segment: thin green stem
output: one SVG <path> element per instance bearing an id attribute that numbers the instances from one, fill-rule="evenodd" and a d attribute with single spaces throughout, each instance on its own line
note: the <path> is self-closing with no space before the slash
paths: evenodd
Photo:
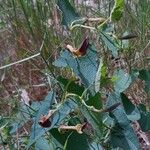
<path id="1" fill-rule="evenodd" d="M 70 30 L 72 30 L 77 27 L 85 28 L 88 29 L 92 30 L 96 30 L 96 28 L 94 27 L 84 25 L 78 24 L 73 25 L 71 28 L 70 26 Z"/>
<path id="2" fill-rule="evenodd" d="M 103 112 L 103 109 L 99 109 L 101 110 L 95 108 L 94 106 L 90 106 L 86 104 L 82 97 L 81 97 L 77 95 L 72 93 L 68 93 L 66 96 L 66 98 L 71 96 L 76 98 L 80 101 L 78 102 L 82 102 L 80 103 L 85 106 L 88 110 L 99 113 Z"/>

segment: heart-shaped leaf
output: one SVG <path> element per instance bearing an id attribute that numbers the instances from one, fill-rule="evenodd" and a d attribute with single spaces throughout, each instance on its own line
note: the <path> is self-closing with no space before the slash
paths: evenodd
<path id="1" fill-rule="evenodd" d="M 111 147 L 114 148 L 122 148 L 124 150 L 138 150 L 140 149 L 138 141 L 136 135 L 135 135 L 133 130 L 131 126 L 127 125 L 128 126 L 122 126 L 118 124 L 117 124 L 112 128 L 110 137 Z"/>
<path id="2" fill-rule="evenodd" d="M 69 93 L 73 93 L 78 95 L 81 96 L 85 89 L 82 85 L 79 85 L 73 81 L 70 80 L 72 79 L 69 80 L 65 78 L 64 78 L 61 76 L 60 75 L 57 79 L 58 82 L 59 80 L 59 84 L 60 82 L 63 86 L 63 89 L 67 91 Z"/>
<path id="3" fill-rule="evenodd" d="M 57 4 L 62 13 L 62 24 L 68 26 L 69 27 L 74 20 L 78 20 L 80 18 L 78 14 L 68 0 L 58 0 Z"/>
<path id="4" fill-rule="evenodd" d="M 115 58 L 116 57 L 118 56 L 118 52 L 119 48 L 118 49 L 117 45 L 112 37 L 104 32 L 101 32 L 100 37 L 101 35 L 101 38 L 105 45 Z"/>
<path id="5" fill-rule="evenodd" d="M 132 128 L 125 112 L 122 106 L 118 106 L 114 111 L 110 113 L 110 116 L 114 119 L 115 125 L 111 130 L 110 141 L 112 148 L 122 148 L 126 150 L 130 150 L 133 149 L 138 150 L 139 148 L 139 143 L 135 134 Z M 107 107 L 112 105 L 113 104 L 117 102 L 115 101 L 119 101 L 121 100 L 120 95 L 117 94 L 119 93 L 113 93 L 109 95 L 107 103 Z"/>
<path id="6" fill-rule="evenodd" d="M 139 119 L 138 121 L 140 126 L 143 132 L 146 132 L 150 130 L 150 112 L 146 110 L 146 106 L 142 104 L 139 104 L 138 108 L 139 108 L 141 115 L 140 121 Z"/>
<path id="7" fill-rule="evenodd" d="M 139 120 L 141 116 L 139 111 L 137 107 L 133 104 L 132 103 L 127 97 L 125 94 L 121 93 L 121 97 L 124 108 L 126 113 L 129 120 L 134 121 Z"/>
<path id="8" fill-rule="evenodd" d="M 68 67 L 72 69 L 75 74 L 76 75 L 81 79 L 82 83 L 88 87 L 94 83 L 98 66 L 97 58 L 98 60 L 98 58 L 96 50 L 94 46 L 92 45 L 93 46 L 89 46 L 87 52 L 85 56 L 77 58 L 73 57 L 73 55 L 68 51 L 67 50 L 61 51 L 60 57 L 55 61 L 54 61 L 53 65 L 57 66 L 58 67 Z"/>
<path id="9" fill-rule="evenodd" d="M 120 71 L 116 71 L 115 70 L 114 75 L 117 79 L 114 84 L 114 88 L 116 92 L 120 93 L 124 91 L 128 88 L 131 83 L 132 82 L 131 77 L 128 73 L 126 73 L 122 70 L 118 70 Z"/>
<path id="10" fill-rule="evenodd" d="M 113 8 L 111 12 L 111 20 L 114 21 L 119 21 L 122 16 L 124 7 L 124 0 L 115 0 L 115 3 Z"/>

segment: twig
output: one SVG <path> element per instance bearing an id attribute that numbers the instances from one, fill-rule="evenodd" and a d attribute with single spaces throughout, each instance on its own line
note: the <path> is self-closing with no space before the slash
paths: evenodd
<path id="1" fill-rule="evenodd" d="M 21 60 L 17 61 L 13 63 L 8 64 L 0 67 L 0 70 L 13 66 L 13 65 L 21 63 L 26 61 L 30 59 L 32 59 L 40 55 L 40 53 L 38 53 L 36 54 Z"/>
<path id="2" fill-rule="evenodd" d="M 0 70 L 13 66 L 13 65 L 21 63 L 29 60 L 41 55 L 41 51 L 43 47 L 44 43 L 44 41 L 43 39 L 41 46 L 40 47 L 40 51 L 39 49 L 40 52 L 36 54 L 21 60 L 8 64 L 0 67 Z"/>

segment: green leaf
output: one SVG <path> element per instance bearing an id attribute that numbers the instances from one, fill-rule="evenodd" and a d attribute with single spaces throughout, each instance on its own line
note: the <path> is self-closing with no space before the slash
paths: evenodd
<path id="1" fill-rule="evenodd" d="M 123 125 L 129 125 L 129 121 L 125 112 L 122 106 L 120 104 L 117 108 L 110 113 L 111 116 L 114 120 L 115 121 L 121 125 L 125 126 Z M 121 102 L 121 98 L 119 93 L 111 93 L 110 95 L 109 93 L 108 99 L 106 105 L 107 106 L 106 109 L 110 107 L 119 102 Z"/>
<path id="2" fill-rule="evenodd" d="M 145 83 L 145 90 L 148 94 L 150 91 L 150 70 L 140 70 L 139 73 L 139 77 L 140 79 L 145 81 L 144 85 Z"/>
<path id="3" fill-rule="evenodd" d="M 108 86 L 106 85 L 112 84 L 111 78 L 109 78 L 107 73 L 107 69 L 106 65 L 103 64 L 102 68 L 101 69 L 101 73 L 100 86 L 103 87 Z"/>
<path id="4" fill-rule="evenodd" d="M 63 147 L 68 137 L 71 133 L 71 131 L 65 132 L 63 133 L 59 132 L 57 128 L 52 128 L 50 131 L 51 134 L 54 138 L 55 136 L 56 141 L 57 140 Z"/>
<path id="5" fill-rule="evenodd" d="M 55 61 L 54 61 L 53 65 L 57 66 L 58 67 L 69 67 L 74 70 L 73 71 L 81 80 L 86 87 L 88 87 L 94 83 L 98 66 L 98 62 L 97 61 L 98 57 L 97 54 L 96 49 L 92 44 L 92 46 L 90 45 L 87 50 L 87 52 L 85 56 L 77 58 L 74 58 L 72 54 L 67 50 L 61 51 L 60 57 Z"/>
<path id="6" fill-rule="evenodd" d="M 89 146 L 86 135 L 84 134 L 78 134 L 77 132 L 73 132 L 69 137 L 67 142 L 65 150 L 89 150 Z"/>
<path id="7" fill-rule="evenodd" d="M 76 102 L 72 99 L 71 98 L 69 99 L 70 98 L 66 99 L 64 103 L 60 104 L 60 105 L 57 109 L 57 110 L 53 115 L 51 122 L 51 128 L 52 126 L 56 126 L 60 125 L 60 124 L 63 120 L 70 112 L 74 111 L 75 108 L 77 108 L 77 106 Z"/>
<path id="8" fill-rule="evenodd" d="M 125 94 L 121 93 L 121 97 L 124 108 L 126 113 L 129 120 L 134 121 L 139 120 L 141 116 L 139 111 L 137 107 L 133 104 L 132 103 L 126 96 Z"/>
<path id="9" fill-rule="evenodd" d="M 95 91 L 97 92 L 101 91 L 100 90 L 101 76 L 101 72 L 103 64 L 103 62 L 101 58 L 100 61 L 97 73 L 96 72 L 95 85 Z"/>
<path id="10" fill-rule="evenodd" d="M 119 50 L 113 38 L 109 35 L 103 32 L 102 31 L 100 35 L 101 37 L 101 38 L 103 41 L 105 45 L 108 49 L 110 52 L 111 50 L 112 55 L 115 57 L 119 56 L 118 55 L 118 50 Z"/>
<path id="11" fill-rule="evenodd" d="M 87 120 L 92 126 L 94 130 L 96 136 L 100 139 L 102 135 L 103 126 L 102 125 L 102 115 L 101 113 L 93 112 L 87 109 L 85 106 L 81 105 L 82 106 L 79 106 L 82 113 Z M 101 95 L 100 93 L 96 93 L 94 96 L 90 97 L 89 98 L 86 102 L 87 105 L 90 106 L 94 106 L 95 108 L 100 110 L 101 108 L 102 110 L 102 104 Z"/>
<path id="12" fill-rule="evenodd" d="M 113 22 L 118 21 L 119 21 L 122 16 L 124 8 L 124 0 L 115 0 L 115 3 L 113 8 L 111 12 L 111 16 L 109 17 L 111 17 L 111 21 L 115 21 Z"/>
<path id="13" fill-rule="evenodd" d="M 61 10 L 62 14 L 62 24 L 68 26 L 69 27 L 74 20 L 78 20 L 79 19 L 79 15 L 78 14 L 75 10 L 71 5 L 68 0 L 58 0 L 57 5 L 58 5 L 60 10 Z"/>
<path id="14" fill-rule="evenodd" d="M 114 84 L 114 88 L 116 92 L 120 93 L 124 91 L 128 88 L 131 83 L 132 82 L 131 77 L 128 73 L 126 73 L 122 70 L 118 70 L 120 71 L 116 71 L 115 70 L 114 75 L 117 79 Z"/>
<path id="15" fill-rule="evenodd" d="M 55 148 L 53 143 L 48 143 L 48 141 L 43 137 L 42 137 L 38 139 L 35 144 L 35 149 L 38 150 L 49 150 L 57 148 L 56 147 L 55 145 Z M 51 142 L 52 142 L 52 141 L 51 140 Z"/>
<path id="16" fill-rule="evenodd" d="M 138 121 L 140 126 L 143 132 L 146 132 L 150 130 L 150 112 L 146 110 L 146 106 L 142 104 L 139 104 L 138 107 L 140 111 L 141 115 L 140 121 L 139 119 Z"/>
<path id="17" fill-rule="evenodd" d="M 80 108 L 80 110 L 83 115 L 92 126 L 93 127 L 95 136 L 99 139 L 103 138 L 102 137 L 102 132 L 103 128 L 102 123 L 102 115 L 100 113 L 92 112 L 89 110 L 83 105 L 81 105 Z"/>
<path id="18" fill-rule="evenodd" d="M 33 107 L 32 105 L 30 106 L 37 109 L 37 112 L 35 118 L 33 118 L 34 122 L 34 125 L 33 123 L 30 137 L 28 145 L 28 148 L 39 138 L 47 131 L 45 130 L 40 126 L 38 122 L 41 116 L 43 115 L 47 115 L 47 114 L 51 107 L 54 101 L 55 96 L 54 92 L 49 92 L 48 94 L 42 102 L 38 102 L 33 103 Z M 37 103 L 37 106 L 36 104 Z"/>
<path id="19" fill-rule="evenodd" d="M 96 93 L 95 95 L 89 98 L 86 102 L 87 105 L 92 106 L 93 106 L 97 109 L 102 109 L 103 105 L 102 107 L 102 103 L 101 94 L 100 93 Z"/>
<path id="20" fill-rule="evenodd" d="M 43 101 L 39 102 L 35 102 L 38 104 L 38 113 L 37 111 L 35 120 L 38 122 L 40 117 L 43 115 L 47 115 L 48 111 L 50 110 L 53 103 L 54 103 L 55 93 L 51 91 L 50 91 Z M 31 106 L 32 108 L 32 105 Z"/>
<path id="21" fill-rule="evenodd" d="M 42 136 L 48 131 L 54 127 L 56 127 L 60 125 L 60 124 L 67 115 L 74 110 L 77 106 L 75 102 L 71 99 L 67 99 L 64 103 L 59 104 L 59 105 L 57 109 L 52 116 L 53 117 L 50 117 L 51 126 L 48 128 L 42 128 L 38 123 L 39 119 L 42 114 L 39 113 L 35 119 L 35 121 L 33 125 L 32 124 L 32 129 L 29 142 L 28 144 L 28 148 L 38 139 Z M 52 97 L 51 97 L 50 101 L 54 98 Z M 48 113 L 48 109 L 47 111 L 43 111 Z M 42 110 L 41 113 L 43 112 Z"/>
<path id="22" fill-rule="evenodd" d="M 84 135 L 86 134 L 79 134 L 76 132 L 70 132 L 70 131 L 63 133 L 63 134 L 58 131 L 58 129 L 54 128 L 50 131 L 50 132 L 55 139 L 60 143 L 62 143 L 60 144 L 65 146 L 63 147 L 67 149 L 67 150 L 71 149 L 71 150 L 73 149 L 78 150 L 82 149 L 81 150 L 86 148 L 87 149 L 94 150 L 94 148 L 100 150 L 102 150 L 102 148 L 100 144 L 95 142 L 89 143 L 89 141 L 87 141 L 87 136 Z"/>
<path id="23" fill-rule="evenodd" d="M 141 104 L 138 105 L 139 110 L 144 112 L 148 111 L 146 109 L 146 106 L 145 105 L 141 103 Z"/>
<path id="24" fill-rule="evenodd" d="M 140 148 L 139 143 L 135 134 L 134 133 L 134 132 L 131 126 L 127 125 L 129 126 L 122 126 L 118 124 L 116 124 L 112 129 L 111 131 L 110 138 L 111 147 L 114 148 L 122 148 L 124 150 L 139 150 Z"/>
<path id="25" fill-rule="evenodd" d="M 141 112 L 141 116 L 140 120 L 138 120 L 140 126 L 143 132 L 146 132 L 150 130 L 150 112 Z"/>
<path id="26" fill-rule="evenodd" d="M 57 79 L 57 82 L 58 80 L 60 84 L 61 83 L 64 87 L 62 88 L 67 89 L 65 90 L 69 93 L 73 93 L 78 95 L 81 96 L 84 91 L 85 88 L 83 86 L 79 85 L 70 79 L 69 81 L 68 79 L 61 77 L 63 76 L 59 76 Z"/>
<path id="27" fill-rule="evenodd" d="M 101 143 L 93 142 L 91 143 L 90 144 L 90 150 L 104 150 L 102 146 L 99 144 Z"/>
<path id="28" fill-rule="evenodd" d="M 110 136 L 110 140 L 111 146 L 114 148 L 118 148 L 116 147 L 122 148 L 126 150 L 132 150 L 130 149 L 138 150 L 139 148 L 139 144 L 136 136 L 130 124 L 130 122 L 127 117 L 125 112 L 122 106 L 118 106 L 117 108 L 110 113 L 110 116 L 114 119 L 115 125 L 112 129 L 111 132 Z M 120 94 L 116 93 L 113 93 L 109 95 L 107 103 L 107 107 L 109 107 L 116 103 L 121 101 Z"/>

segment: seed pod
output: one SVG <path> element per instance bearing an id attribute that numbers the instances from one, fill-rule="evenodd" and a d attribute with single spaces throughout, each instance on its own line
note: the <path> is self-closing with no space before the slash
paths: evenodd
<path id="1" fill-rule="evenodd" d="M 121 40 L 126 40 L 138 37 L 138 36 L 133 34 L 130 34 L 120 37 L 117 38 Z"/>
<path id="2" fill-rule="evenodd" d="M 117 108 L 120 104 L 121 106 L 121 103 L 119 102 L 113 105 L 108 108 L 104 109 L 103 112 L 110 112 Z"/>

